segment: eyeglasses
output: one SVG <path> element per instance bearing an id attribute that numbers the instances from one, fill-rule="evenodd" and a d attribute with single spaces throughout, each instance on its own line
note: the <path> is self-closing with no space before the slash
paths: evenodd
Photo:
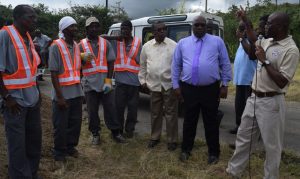
<path id="1" fill-rule="evenodd" d="M 192 25 L 196 27 L 202 26 L 200 27 L 205 27 L 206 25 L 206 23 L 196 23 Z"/>
<path id="2" fill-rule="evenodd" d="M 167 27 L 162 27 L 164 28 L 158 28 L 153 31 L 159 32 L 163 32 L 167 30 Z"/>

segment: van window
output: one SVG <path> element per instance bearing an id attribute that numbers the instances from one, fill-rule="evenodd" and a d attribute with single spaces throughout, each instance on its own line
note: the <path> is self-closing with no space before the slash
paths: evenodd
<path id="1" fill-rule="evenodd" d="M 181 39 L 183 38 L 191 35 L 191 25 L 170 25 L 172 26 L 167 26 L 167 37 L 168 37 L 173 40 L 177 42 Z M 143 30 L 143 35 L 142 40 L 143 44 L 150 40 L 154 38 L 153 35 L 151 27 L 145 27 Z"/>
<path id="2" fill-rule="evenodd" d="M 121 31 L 119 30 L 112 30 L 111 34 L 109 35 L 113 36 L 117 36 L 121 35 Z"/>
<path id="3" fill-rule="evenodd" d="M 175 26 L 168 26 L 168 37 L 173 40 L 177 42 L 181 39 L 183 38 L 191 35 L 191 25 L 177 25 Z"/>

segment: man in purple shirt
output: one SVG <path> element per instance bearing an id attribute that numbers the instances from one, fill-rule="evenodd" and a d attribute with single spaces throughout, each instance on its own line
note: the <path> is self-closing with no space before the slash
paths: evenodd
<path id="1" fill-rule="evenodd" d="M 226 48 L 224 42 L 220 37 L 206 34 L 206 19 L 200 15 L 193 20 L 193 35 L 190 36 L 179 41 L 179 42 L 174 53 L 172 65 L 172 81 L 176 94 L 179 98 L 183 97 L 185 110 L 183 128 L 183 139 L 181 148 L 182 150 L 179 160 L 184 161 L 188 160 L 191 151 L 193 147 L 200 110 L 201 108 L 205 131 L 205 135 L 208 148 L 208 163 L 213 164 L 218 163 L 220 151 L 219 138 L 219 126 L 217 120 L 218 102 L 219 98 L 227 98 L 227 87 L 228 83 L 231 79 L 231 66 Z"/>

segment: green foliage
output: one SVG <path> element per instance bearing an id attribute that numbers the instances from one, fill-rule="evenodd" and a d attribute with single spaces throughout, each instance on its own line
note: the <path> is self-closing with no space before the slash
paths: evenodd
<path id="1" fill-rule="evenodd" d="M 290 28 L 290 32 L 299 48 L 300 45 L 300 35 L 299 31 L 300 27 L 300 9 L 299 5 L 295 4 L 291 4 L 287 3 L 276 6 L 276 5 L 271 3 L 271 1 L 267 0 L 257 0 L 257 4 L 247 9 L 247 16 L 252 22 L 255 29 L 258 25 L 258 22 L 260 17 L 267 14 L 271 14 L 276 11 L 286 12 L 290 17 L 291 21 Z M 224 25 L 225 41 L 228 46 L 230 58 L 234 60 L 234 58 L 238 43 L 238 41 L 235 35 L 235 32 L 238 25 L 238 21 L 235 15 L 239 7 L 233 5 L 229 8 L 227 13 L 217 12 L 216 14 L 222 17 L 224 21 Z"/>

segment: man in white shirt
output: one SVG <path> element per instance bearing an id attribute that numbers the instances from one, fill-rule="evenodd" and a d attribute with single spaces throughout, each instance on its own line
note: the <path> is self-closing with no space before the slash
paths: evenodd
<path id="1" fill-rule="evenodd" d="M 168 150 L 172 151 L 176 149 L 177 145 L 178 133 L 178 119 L 177 117 L 178 101 L 174 92 L 172 88 L 171 77 L 171 68 L 172 58 L 174 51 L 176 47 L 176 42 L 166 37 L 166 31 L 167 29 L 164 23 L 160 22 L 157 22 L 152 25 L 154 39 L 149 41 L 143 46 L 140 58 L 140 65 L 139 80 L 141 84 L 144 89 L 149 89 L 151 94 L 151 140 L 149 141 L 148 148 L 153 148 L 159 143 L 162 129 L 162 125 L 163 117 L 164 116 L 166 120 L 167 139 L 168 145 Z"/>

